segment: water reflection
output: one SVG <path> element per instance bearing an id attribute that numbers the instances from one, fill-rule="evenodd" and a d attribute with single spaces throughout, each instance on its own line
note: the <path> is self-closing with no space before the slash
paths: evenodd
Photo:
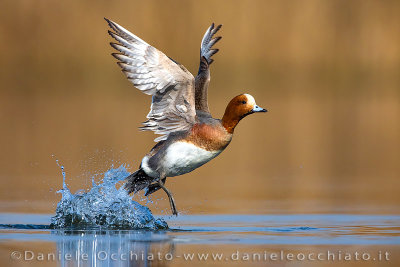
<path id="1" fill-rule="evenodd" d="M 51 233 L 57 236 L 57 240 L 56 257 L 58 257 L 61 266 L 155 266 L 166 266 L 169 260 L 172 260 L 174 253 L 174 244 L 171 238 L 164 232 L 138 231 L 125 230 L 121 231 L 83 230 L 85 231 L 73 230 L 57 230 Z"/>

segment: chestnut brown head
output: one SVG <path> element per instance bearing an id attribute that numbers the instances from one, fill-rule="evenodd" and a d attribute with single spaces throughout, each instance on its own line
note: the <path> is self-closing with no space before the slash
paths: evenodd
<path id="1" fill-rule="evenodd" d="M 267 112 L 267 110 L 260 107 L 256 104 L 254 97 L 248 94 L 242 94 L 233 98 L 229 103 L 225 111 L 225 113 L 222 119 L 222 123 L 225 128 L 229 133 L 233 133 L 235 127 L 241 119 L 251 114 L 259 112 Z"/>

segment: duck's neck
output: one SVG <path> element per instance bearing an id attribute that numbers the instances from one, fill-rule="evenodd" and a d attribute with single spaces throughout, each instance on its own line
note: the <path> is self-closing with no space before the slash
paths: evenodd
<path id="1" fill-rule="evenodd" d="M 233 134 L 235 128 L 239 122 L 240 121 L 240 117 L 235 116 L 235 114 L 229 111 L 228 108 L 227 108 L 222 119 L 222 124 L 228 133 Z"/>

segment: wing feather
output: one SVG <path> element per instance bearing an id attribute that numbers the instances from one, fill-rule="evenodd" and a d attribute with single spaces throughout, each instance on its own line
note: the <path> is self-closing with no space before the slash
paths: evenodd
<path id="1" fill-rule="evenodd" d="M 220 50 L 218 49 L 212 49 L 212 47 L 223 37 L 219 36 L 213 38 L 216 33 L 221 29 L 222 25 L 218 25 L 217 27 L 214 26 L 214 22 L 208 29 L 204 35 L 201 44 L 201 48 L 200 53 L 202 58 L 203 56 L 207 61 L 208 65 L 210 65 L 213 61 L 214 60 L 210 58 Z"/>
<path id="2" fill-rule="evenodd" d="M 195 108 L 199 114 L 201 113 L 210 116 L 210 112 L 208 106 L 208 102 L 207 98 L 208 92 L 208 88 L 210 80 L 210 69 L 209 65 L 214 61 L 211 57 L 220 50 L 212 47 L 223 37 L 218 36 L 214 37 L 215 34 L 221 29 L 222 25 L 214 26 L 214 22 L 212 24 L 207 30 L 203 37 L 201 42 L 200 55 L 200 64 L 198 73 L 195 80 Z"/>
<path id="3" fill-rule="evenodd" d="M 147 116 L 147 121 L 143 122 L 142 130 L 150 130 L 162 135 L 154 140 L 157 141 L 165 140 L 171 132 L 189 130 L 196 121 L 194 93 L 194 76 L 183 66 L 167 57 L 165 54 L 153 47 L 118 24 L 105 18 L 112 30 L 107 32 L 117 41 L 109 44 L 119 52 L 111 54 L 119 61 L 117 63 L 121 68 L 123 72 L 134 85 L 145 94 L 152 95 L 151 109 Z"/>

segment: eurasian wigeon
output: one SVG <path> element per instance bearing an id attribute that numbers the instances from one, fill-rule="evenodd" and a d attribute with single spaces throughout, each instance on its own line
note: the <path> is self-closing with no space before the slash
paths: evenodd
<path id="1" fill-rule="evenodd" d="M 240 120 L 250 114 L 258 112 L 266 112 L 267 110 L 257 106 L 254 98 L 248 94 L 242 94 L 235 97 L 230 101 L 221 120 L 212 117 L 209 110 L 207 100 L 207 92 L 210 79 L 209 65 L 213 62 L 212 56 L 219 51 L 212 48 L 222 37 L 214 37 L 222 25 L 215 27 L 213 23 L 207 30 L 201 42 L 199 71 L 195 79 L 185 67 L 114 22 L 106 19 L 112 30 L 107 32 L 118 42 L 109 44 L 119 52 L 111 54 L 118 60 L 118 64 L 129 80 L 140 90 L 146 94 L 152 95 L 151 109 L 141 130 L 150 130 L 161 136 L 154 139 L 157 143 L 143 159 L 138 170 L 126 178 L 125 190 L 132 194 L 146 188 L 145 196 L 149 195 L 162 188 L 168 196 L 173 214 L 177 215 L 175 203 L 172 195 L 165 186 L 167 177 L 178 176 L 192 171 L 219 155 L 230 144 L 235 128 Z"/>

